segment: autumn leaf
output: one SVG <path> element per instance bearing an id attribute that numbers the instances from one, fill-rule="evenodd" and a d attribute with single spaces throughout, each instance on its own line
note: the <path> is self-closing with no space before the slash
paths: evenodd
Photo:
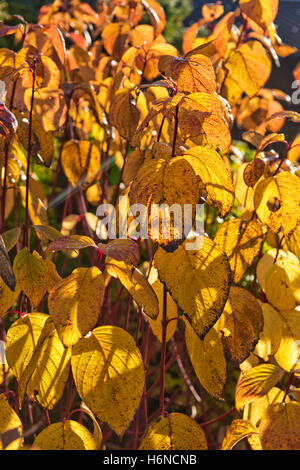
<path id="1" fill-rule="evenodd" d="M 283 326 L 283 330 L 281 340 L 278 348 L 275 354 L 275 358 L 280 367 L 281 367 L 288 372 L 299 369 L 299 360 L 300 356 L 299 343 L 300 334 L 299 321 L 300 316 L 298 310 L 291 310 L 287 311 L 282 311 L 279 313 Z"/>
<path id="2" fill-rule="evenodd" d="M 33 400 L 37 401 L 44 407 L 50 409 L 54 406 L 61 397 L 69 374 L 71 350 L 65 349 L 58 336 L 54 324 L 49 316 L 41 313 L 33 313 L 25 316 L 14 322 L 8 331 L 6 352 L 8 363 L 18 378 L 19 384 L 19 403 L 22 404 L 25 393 Z M 20 344 L 24 345 L 20 354 Z"/>
<path id="3" fill-rule="evenodd" d="M 23 428 L 22 423 L 16 412 L 11 408 L 9 404 L 5 395 L 1 393 L 0 398 L 0 450 L 17 450 L 21 448 L 23 443 Z"/>
<path id="4" fill-rule="evenodd" d="M 48 303 L 50 315 L 57 328 L 57 331 L 65 347 L 69 347 L 77 343 L 77 341 L 90 331 L 96 324 L 101 311 L 104 297 L 104 290 L 105 290 L 103 277 L 100 271 L 96 266 L 89 268 L 79 268 L 74 270 L 71 275 L 65 278 L 55 285 L 49 294 Z M 87 291 L 89 294 L 87 298 Z"/>
<path id="5" fill-rule="evenodd" d="M 256 426 L 257 426 L 263 415 L 270 404 L 275 403 L 282 403 L 284 398 L 286 403 L 290 402 L 289 395 L 285 396 L 285 392 L 279 388 L 273 387 L 265 395 L 261 397 L 256 399 L 250 403 L 246 404 L 243 409 L 243 419 L 249 420 Z"/>
<path id="6" fill-rule="evenodd" d="M 150 318 L 154 319 L 158 316 L 159 310 L 158 300 L 153 289 L 147 280 L 138 269 L 122 261 L 117 261 L 113 259 L 107 258 L 106 263 L 107 272 L 112 276 L 119 279 L 122 284 L 137 303 Z"/>
<path id="7" fill-rule="evenodd" d="M 16 280 L 15 275 L 13 271 L 5 243 L 1 235 L 0 236 L 0 275 L 6 286 L 10 288 L 10 290 L 14 291 L 16 286 Z"/>
<path id="8" fill-rule="evenodd" d="M 78 141 L 76 140 L 70 140 L 63 146 L 61 158 L 63 168 L 66 175 L 72 186 L 76 186 L 78 184 L 84 184 L 92 183 L 101 177 L 101 157 L 99 148 L 95 143 L 83 140 Z"/>
<path id="9" fill-rule="evenodd" d="M 231 105 L 234 105 L 244 92 L 250 97 L 256 94 L 268 79 L 271 72 L 271 62 L 266 51 L 259 41 L 249 41 L 238 48 L 230 52 L 229 56 L 225 64 L 226 71 L 224 77 L 222 86 L 223 92 Z"/>
<path id="10" fill-rule="evenodd" d="M 236 283 L 240 281 L 248 268 L 259 253 L 263 240 L 263 235 L 261 227 L 258 221 L 244 221 L 240 219 L 233 219 L 223 223 L 220 227 L 215 236 L 214 240 L 225 252 L 228 257 L 233 275 L 233 281 Z"/>
<path id="11" fill-rule="evenodd" d="M 87 429 L 81 424 L 72 420 L 65 420 L 67 421 L 52 424 L 48 426 L 39 433 L 34 442 L 33 446 L 40 450 L 68 450 L 72 451 L 77 450 L 99 450 L 99 445 Z"/>
<path id="12" fill-rule="evenodd" d="M 178 157 L 172 161 L 181 161 L 183 160 L 189 164 L 201 181 L 200 188 L 203 197 L 207 196 L 207 202 L 216 207 L 220 211 L 220 215 L 223 217 L 231 210 L 233 203 L 234 196 L 233 193 L 234 192 L 230 173 L 228 170 L 219 154 L 214 150 L 208 147 L 202 147 L 196 146 L 186 151 L 182 157 Z"/>
<path id="13" fill-rule="evenodd" d="M 300 446 L 300 432 L 299 428 L 300 408 L 300 404 L 296 402 L 292 402 L 288 403 L 279 403 L 271 404 L 266 410 L 265 414 L 262 416 L 259 427 L 259 432 L 263 450 L 299 450 Z"/>
<path id="14" fill-rule="evenodd" d="M 277 15 L 279 0 L 239 0 L 239 4 L 242 12 L 264 29 L 271 23 L 273 22 Z"/>
<path id="15" fill-rule="evenodd" d="M 300 222 L 300 179 L 295 175 L 286 171 L 284 171 L 274 176 L 267 178 L 259 182 L 255 189 L 254 198 L 254 204 L 256 212 L 260 220 L 268 226 L 276 234 L 281 228 L 286 238 L 289 238 Z"/>
<path id="16" fill-rule="evenodd" d="M 89 336 L 81 339 L 72 348 L 72 370 L 78 393 L 95 415 L 110 426 L 120 437 L 129 425 L 139 404 L 144 388 L 144 370 L 142 358 L 132 336 L 124 330 L 115 326 L 102 326 L 93 330 Z"/>
<path id="17" fill-rule="evenodd" d="M 124 89 L 122 90 L 118 90 L 111 102 L 108 116 L 110 124 L 116 128 L 122 137 L 129 141 L 131 140 L 137 128 L 139 122 L 139 118 L 140 114 L 137 108 L 132 102 L 132 98 L 129 89 Z"/>
<path id="18" fill-rule="evenodd" d="M 266 303 L 262 303 L 261 306 L 263 314 L 264 320 L 264 325 L 263 329 L 260 334 L 259 340 L 255 348 L 255 354 L 266 361 L 269 361 L 269 356 L 274 355 L 277 351 L 280 344 L 283 331 L 283 325 L 281 317 L 277 310 L 273 308 L 270 304 Z"/>
<path id="19" fill-rule="evenodd" d="M 184 139 L 191 139 L 197 145 L 203 146 L 208 145 L 214 148 L 220 147 L 223 152 L 227 152 L 231 143 L 230 128 L 228 109 L 223 100 L 216 94 L 201 92 L 189 94 L 182 99 L 179 109 L 178 121 L 181 132 Z"/>
<path id="20" fill-rule="evenodd" d="M 98 247 L 103 254 L 118 261 L 123 261 L 128 264 L 137 265 L 139 258 L 139 252 L 138 245 L 135 241 L 128 239 L 118 239 L 109 241 L 108 244 L 98 243 Z"/>
<path id="21" fill-rule="evenodd" d="M 222 342 L 215 329 L 212 327 L 203 340 L 200 339 L 186 319 L 185 321 L 185 339 L 188 352 L 192 365 L 201 385 L 206 389 L 209 394 L 215 398 L 220 398 L 222 395 L 226 380 L 226 362 Z"/>
<path id="22" fill-rule="evenodd" d="M 258 429 L 249 421 L 240 419 L 236 419 L 232 421 L 232 422 L 226 433 L 224 440 L 223 439 L 221 450 L 230 450 L 243 439 L 253 435 L 258 434 Z"/>
<path id="23" fill-rule="evenodd" d="M 272 364 L 261 364 L 241 374 L 241 375 L 236 388 L 235 400 L 237 409 L 240 410 L 245 404 L 250 403 L 256 399 L 262 397 L 279 382 L 283 375 L 283 371 L 279 367 Z"/>
<path id="24" fill-rule="evenodd" d="M 148 320 L 152 331 L 159 341 L 162 342 L 163 320 L 163 292 L 164 290 L 163 285 L 160 281 L 157 276 L 157 272 L 154 267 L 154 270 L 156 273 L 155 280 L 151 281 L 151 272 L 149 276 L 149 281 L 158 299 L 159 305 L 159 313 L 157 318 L 153 319 L 149 317 Z M 178 319 L 178 309 L 176 304 L 173 300 L 171 296 L 167 292 L 167 304 L 166 308 L 167 312 L 167 322 L 166 335 L 166 342 L 168 342 L 175 332 L 177 327 Z"/>
<path id="25" fill-rule="evenodd" d="M 179 413 L 171 413 L 166 417 L 160 417 L 157 421 L 150 424 L 146 430 L 141 443 L 139 450 L 207 450 L 207 444 L 204 432 L 196 422 L 186 415 Z"/>
<path id="26" fill-rule="evenodd" d="M 200 238 L 200 249 L 189 249 L 188 243 L 192 243 L 187 240 L 172 253 L 167 253 L 162 249 L 158 249 L 154 258 L 154 264 L 158 270 L 159 278 L 166 286 L 172 297 L 178 305 L 183 311 L 191 325 L 202 340 L 220 315 L 228 298 L 230 273 L 229 262 L 224 252 L 212 241 L 206 237 Z"/>
<path id="27" fill-rule="evenodd" d="M 232 286 L 230 289 L 229 297 L 222 314 L 215 328 L 222 334 L 222 339 L 225 351 L 231 361 L 235 366 L 241 363 L 250 355 L 258 341 L 260 333 L 263 327 L 263 315 L 260 305 L 253 295 L 243 288 Z"/>
<path id="28" fill-rule="evenodd" d="M 195 54 L 190 57 L 185 57 L 187 56 L 173 58 L 169 56 L 162 56 L 159 61 L 159 68 L 162 73 L 176 81 L 177 85 L 179 91 L 185 93 L 208 92 L 216 92 L 216 80 L 214 71 L 210 59 L 202 54 Z"/>
<path id="29" fill-rule="evenodd" d="M 89 247 L 97 248 L 97 246 L 93 239 L 87 236 L 77 235 L 72 235 L 68 236 L 61 236 L 52 241 L 48 246 L 46 250 L 47 251 L 73 250 L 86 248 Z"/>
<path id="30" fill-rule="evenodd" d="M 30 300 L 35 308 L 37 307 L 48 290 L 49 286 L 48 271 L 42 257 L 35 251 L 31 254 L 27 248 L 23 248 L 15 258 L 13 266 L 17 282 L 19 289 L 23 290 Z"/>
<path id="31" fill-rule="evenodd" d="M 14 247 L 19 239 L 21 233 L 21 229 L 19 227 L 15 227 L 6 231 L 1 234 L 3 240 L 7 251 L 8 252 Z"/>
<path id="32" fill-rule="evenodd" d="M 292 252 L 281 250 L 277 251 L 275 248 L 268 251 L 259 261 L 256 269 L 257 277 L 262 289 L 266 294 L 268 301 L 275 307 L 281 310 L 286 310 L 295 308 L 300 298 L 300 263 L 297 257 Z"/>

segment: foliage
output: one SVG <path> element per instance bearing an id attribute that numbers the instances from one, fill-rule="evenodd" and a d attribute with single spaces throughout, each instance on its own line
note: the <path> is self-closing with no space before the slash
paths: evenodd
<path id="1" fill-rule="evenodd" d="M 13 25 L 0 24 L 0 36 L 14 41 L 16 52 L 7 46 L 0 49 L 0 166 L 1 170 L 0 221 L 0 338 L 6 345 L 6 356 L 0 371 L 0 449 L 217 449 L 228 450 L 237 445 L 254 449 L 300 449 L 299 405 L 300 277 L 299 244 L 300 228 L 299 132 L 290 143 L 280 131 L 287 119 L 299 124 L 300 114 L 283 109 L 279 101 L 288 99 L 281 91 L 265 88 L 275 62 L 295 51 L 281 42 L 275 27 L 278 0 L 241 0 L 234 11 L 225 14 L 221 2 L 203 5 L 201 19 L 186 30 L 182 45 L 183 55 L 162 36 L 167 20 L 162 6 L 154 0 L 123 0 L 99 1 L 95 9 L 79 0 L 56 0 L 40 9 L 38 24 L 28 23 L 19 15 Z M 152 205 L 161 204 L 166 212 L 175 202 L 181 208 L 190 204 L 192 221 L 187 231 L 170 216 L 170 233 L 166 237 L 162 227 L 162 212 L 153 216 Z M 118 209 L 116 233 L 106 231 L 107 213 L 99 214 L 96 207 Z M 204 207 L 205 234 L 196 233 L 200 206 Z M 241 132 L 241 143 L 232 142 L 231 129 L 234 123 Z M 144 204 L 144 217 L 127 211 L 136 204 Z M 140 237 L 133 230 L 143 225 L 145 216 L 149 223 Z M 147 228 L 158 222 L 156 233 Z"/>

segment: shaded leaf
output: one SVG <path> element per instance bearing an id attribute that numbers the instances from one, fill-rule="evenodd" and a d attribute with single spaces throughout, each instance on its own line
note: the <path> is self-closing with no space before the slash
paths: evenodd
<path id="1" fill-rule="evenodd" d="M 113 277 L 118 278 L 123 285 L 128 291 L 129 293 L 137 303 L 150 318 L 154 319 L 158 316 L 159 310 L 158 300 L 152 287 L 142 273 L 136 268 L 122 261 L 118 261 L 108 258 L 107 257 L 106 264 L 107 272 Z"/>
<path id="2" fill-rule="evenodd" d="M 245 289 L 239 287 L 231 286 L 230 291 L 229 298 L 226 304 L 223 312 L 216 326 L 217 330 L 222 333 L 222 339 L 225 351 L 233 365 L 239 365 L 250 355 L 259 339 L 259 335 L 263 327 L 263 316 L 261 308 L 255 297 Z"/>
<path id="3" fill-rule="evenodd" d="M 225 252 L 228 257 L 230 263 L 230 267 L 233 275 L 233 281 L 236 283 L 241 280 L 245 272 L 259 253 L 263 240 L 263 233 L 260 225 L 257 220 L 249 221 L 244 221 L 240 219 L 231 219 L 231 220 L 224 222 L 219 228 L 215 236 L 214 240 Z"/>
<path id="4" fill-rule="evenodd" d="M 226 380 L 226 362 L 222 342 L 214 328 L 211 328 L 203 340 L 201 340 L 190 325 L 186 319 L 185 321 L 185 340 L 189 356 L 195 372 L 202 386 L 206 389 L 209 394 L 215 398 L 219 398 L 223 395 L 223 390 Z"/>

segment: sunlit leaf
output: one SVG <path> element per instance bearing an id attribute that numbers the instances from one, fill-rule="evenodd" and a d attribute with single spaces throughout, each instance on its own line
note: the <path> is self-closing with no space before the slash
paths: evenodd
<path id="1" fill-rule="evenodd" d="M 40 432 L 36 438 L 33 445 L 38 449 L 43 450 L 67 450 L 71 451 L 78 450 L 99 450 L 99 445 L 87 429 L 81 424 L 72 420 L 65 420 L 67 421 L 51 424 Z"/>
<path id="2" fill-rule="evenodd" d="M 179 413 L 172 413 L 165 417 L 160 417 L 157 421 L 150 424 L 146 430 L 141 443 L 139 450 L 207 450 L 207 444 L 204 432 L 196 422 L 186 415 Z"/>
<path id="3" fill-rule="evenodd" d="M 72 369 L 78 393 L 87 405 L 100 420 L 106 422 L 118 435 L 122 435 L 129 425 L 139 404 L 144 388 L 144 368 L 142 358 L 134 340 L 131 335 L 121 328 L 114 326 L 102 326 L 93 330 L 90 335 L 79 340 L 72 350 Z"/>
<path id="4" fill-rule="evenodd" d="M 246 404 L 251 402 L 263 396 L 280 381 L 283 375 L 283 371 L 277 366 L 270 364 L 261 364 L 241 374 L 239 381 L 236 388 L 235 402 L 238 410 Z"/>
<path id="5" fill-rule="evenodd" d="M 19 450 L 22 446 L 23 440 L 22 436 L 23 432 L 23 428 L 22 423 L 20 419 L 16 413 L 10 406 L 4 394 L 0 394 L 0 450 Z"/>
<path id="6" fill-rule="evenodd" d="M 191 241 L 187 240 L 172 253 L 167 253 L 162 249 L 158 249 L 155 255 L 154 261 L 155 265 L 158 270 L 160 280 L 165 283 L 168 290 L 175 301 L 183 311 L 196 333 L 203 339 L 205 335 L 216 321 L 221 314 L 229 294 L 229 281 L 230 271 L 228 259 L 223 251 L 212 241 L 205 237 L 199 237 L 198 242 L 199 249 L 194 249 Z"/>
<path id="7" fill-rule="evenodd" d="M 48 303 L 50 315 L 56 326 L 59 335 L 64 345 L 67 347 L 74 345 L 77 341 L 91 330 L 96 324 L 101 311 L 104 295 L 104 282 L 103 277 L 100 271 L 96 266 L 89 268 L 78 268 L 69 276 L 60 281 L 49 293 Z"/>
<path id="8" fill-rule="evenodd" d="M 226 433 L 224 440 L 223 439 L 221 450 L 230 450 L 243 439 L 250 436 L 254 434 L 258 434 L 258 429 L 249 421 L 244 420 L 240 419 L 235 419 L 231 424 Z"/>

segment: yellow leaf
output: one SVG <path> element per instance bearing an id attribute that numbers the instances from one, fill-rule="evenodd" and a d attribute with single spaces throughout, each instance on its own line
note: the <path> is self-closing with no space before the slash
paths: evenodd
<path id="1" fill-rule="evenodd" d="M 280 381 L 283 375 L 283 371 L 279 367 L 272 364 L 261 364 L 241 374 L 236 388 L 235 399 L 236 407 L 239 411 L 245 404 L 250 403 L 256 399 L 263 396 Z"/>
<path id="2" fill-rule="evenodd" d="M 288 311 L 282 311 L 279 313 L 283 324 L 283 331 L 280 344 L 276 353 L 275 358 L 280 367 L 289 372 L 295 369 L 295 370 L 299 371 L 300 367 L 299 368 L 300 348 L 299 349 L 300 341 L 300 312 L 296 310 L 292 310 Z"/>
<path id="3" fill-rule="evenodd" d="M 204 147 L 196 146 L 186 151 L 182 157 L 178 157 L 171 161 L 185 161 L 192 167 L 196 175 L 201 179 L 201 188 L 205 187 L 203 196 L 209 195 L 207 201 L 219 210 L 221 216 L 225 217 L 232 207 L 234 199 L 234 191 L 230 173 L 223 160 L 216 151 L 208 147 Z"/>
<path id="4" fill-rule="evenodd" d="M 205 237 L 198 237 L 200 249 L 189 249 L 190 240 L 187 240 L 172 253 L 167 253 L 161 248 L 156 251 L 154 261 L 155 265 L 158 270 L 160 280 L 165 283 L 168 290 L 175 301 L 183 311 L 196 333 L 203 339 L 205 335 L 216 321 L 220 315 L 223 309 L 229 294 L 229 285 L 230 271 L 228 259 L 222 250 L 211 240 Z"/>
<path id="5" fill-rule="evenodd" d="M 285 393 L 284 391 L 276 387 L 272 387 L 267 394 L 260 398 L 255 399 L 254 401 L 245 405 L 243 411 L 243 419 L 249 420 L 256 426 L 259 422 L 266 409 L 268 408 L 270 404 L 275 403 L 282 403 Z M 285 399 L 286 402 L 289 402 L 290 400 L 288 396 L 286 396 Z"/>
<path id="6" fill-rule="evenodd" d="M 200 339 L 194 331 L 186 319 L 185 320 L 185 340 L 189 356 L 195 372 L 201 384 L 207 391 L 211 395 L 215 398 L 219 398 L 223 395 L 223 390 L 226 380 L 226 362 L 224 354 L 222 342 L 214 328 L 211 328 L 203 340 Z"/>
<path id="7" fill-rule="evenodd" d="M 262 331 L 260 334 L 259 340 L 255 348 L 255 354 L 266 361 L 268 361 L 270 355 L 274 355 L 278 349 L 281 340 L 283 329 L 283 324 L 280 316 L 277 311 L 270 304 L 266 303 L 262 303 L 261 305 L 263 313 L 264 322 L 264 326 Z"/>
<path id="8" fill-rule="evenodd" d="M 279 0 L 239 0 L 239 4 L 241 9 L 243 13 L 264 29 L 271 23 L 275 20 L 277 14 L 278 8 Z"/>
<path id="9" fill-rule="evenodd" d="M 7 311 L 13 304 L 17 298 L 20 292 L 18 285 L 16 286 L 14 291 L 11 290 L 4 282 L 1 276 L 0 277 L 0 318 L 4 315 L 5 315 Z"/>
<path id="10" fill-rule="evenodd" d="M 133 418 L 143 393 L 145 376 L 143 362 L 141 355 L 132 336 L 124 330 L 115 326 L 102 326 L 93 330 L 91 334 L 79 340 L 77 344 L 73 346 L 71 363 L 75 383 L 80 397 L 100 420 L 106 422 L 120 437 L 128 427 Z"/>
<path id="11" fill-rule="evenodd" d="M 244 171 L 248 163 L 242 163 L 238 168 L 234 175 L 234 179 L 235 197 L 244 207 L 250 211 L 254 211 L 254 191 L 256 187 L 259 182 L 252 188 L 246 185 L 243 175 L 244 175 Z M 265 177 L 262 176 L 259 181 Z"/>
<path id="12" fill-rule="evenodd" d="M 133 266 L 129 265 L 122 261 L 117 261 L 107 257 L 106 264 L 107 272 L 113 277 L 118 278 L 123 285 L 128 291 L 129 293 L 137 303 L 150 318 L 154 319 L 158 316 L 159 308 L 157 296 L 147 280 L 139 270 Z"/>
<path id="13" fill-rule="evenodd" d="M 296 163 L 300 156 L 300 134 L 297 134 L 292 143 L 287 154 L 287 158 L 293 163 Z"/>
<path id="14" fill-rule="evenodd" d="M 49 282 L 47 266 L 41 256 L 35 251 L 31 254 L 27 248 L 23 248 L 17 255 L 14 260 L 13 267 L 17 281 L 18 288 L 23 291 L 28 296 L 32 303 L 34 308 L 38 306 L 48 289 L 48 282 Z"/>
<path id="15" fill-rule="evenodd" d="M 96 441 L 98 446 L 100 447 L 102 442 L 103 437 L 101 429 L 97 420 L 95 416 L 92 412 L 87 406 L 84 402 L 81 402 L 80 408 L 86 413 L 87 413 L 93 422 L 94 429 L 93 434 L 93 436 Z"/>
<path id="16" fill-rule="evenodd" d="M 241 419 L 237 419 L 232 421 L 232 422 L 226 433 L 224 440 L 223 439 L 221 450 L 230 450 L 243 439 L 250 436 L 254 434 L 258 434 L 258 429 L 249 421 Z"/>
<path id="17" fill-rule="evenodd" d="M 33 114 L 37 121 L 45 132 L 50 132 L 57 131 L 64 125 L 66 118 L 66 114 L 67 108 L 63 90 L 44 87 L 37 89 L 34 95 Z M 24 101 L 28 110 L 30 112 L 32 91 L 30 88 L 25 90 L 24 97 Z"/>
<path id="18" fill-rule="evenodd" d="M 11 325 L 7 333 L 6 357 L 9 365 L 17 379 L 20 381 L 22 374 L 31 360 L 33 352 L 40 336 L 45 323 L 49 316 L 42 313 L 34 313 L 29 315 L 25 315 Z"/>
<path id="19" fill-rule="evenodd" d="M 300 223 L 300 179 L 295 175 L 286 171 L 284 171 L 273 177 L 267 178 L 259 182 L 255 189 L 254 198 L 254 204 L 256 212 L 260 220 L 270 228 L 276 234 L 281 228 L 285 237 L 289 238 Z"/>
<path id="20" fill-rule="evenodd" d="M 264 173 L 265 168 L 265 164 L 264 161 L 259 158 L 255 158 L 255 159 L 248 163 L 247 164 L 244 170 L 243 177 L 245 182 L 247 186 L 252 187 L 256 186 L 255 185 Z"/>
<path id="21" fill-rule="evenodd" d="M 300 259 L 300 226 L 298 226 L 296 230 L 293 233 L 290 238 L 287 242 L 288 249 L 297 256 L 298 259 Z"/>
<path id="22" fill-rule="evenodd" d="M 125 88 L 117 91 L 111 101 L 108 118 L 111 125 L 115 127 L 123 138 L 129 141 L 131 140 L 137 128 L 139 122 L 139 118 L 140 114 L 136 106 L 132 103 L 132 99 L 131 94 L 129 89 Z"/>
<path id="23" fill-rule="evenodd" d="M 29 216 L 31 220 L 34 225 L 48 225 L 48 219 L 45 201 L 37 191 L 39 190 L 40 183 L 32 178 L 30 177 L 28 206 Z M 26 203 L 26 186 L 20 186 L 19 188 L 21 196 L 23 206 L 25 207 Z M 40 238 L 43 240 L 43 237 Z"/>
<path id="24" fill-rule="evenodd" d="M 214 71 L 210 59 L 204 55 L 199 54 L 195 54 L 190 57 L 183 57 L 169 58 L 171 59 L 169 63 L 164 60 L 165 56 L 163 56 L 159 63 L 159 68 L 162 73 L 167 76 L 170 77 L 177 82 L 178 91 L 185 93 L 206 92 L 216 92 L 216 80 Z"/>
<path id="25" fill-rule="evenodd" d="M 225 63 L 225 79 L 222 88 L 222 96 L 226 97 L 231 105 L 234 105 L 244 92 L 250 97 L 256 94 L 267 81 L 271 72 L 271 61 L 265 49 L 259 41 L 249 41 L 238 48 L 231 51 L 229 56 Z"/>
<path id="26" fill-rule="evenodd" d="M 52 241 L 63 236 L 61 235 L 63 234 L 53 227 L 46 225 L 34 225 L 33 228 L 35 229 L 36 233 L 38 233 L 43 236 Z"/>
<path id="27" fill-rule="evenodd" d="M 47 166 L 50 166 L 54 152 L 54 147 L 53 142 L 54 140 L 52 132 L 46 132 L 40 125 L 32 115 L 31 128 L 31 135 L 32 155 L 35 156 L 43 163 Z M 17 134 L 24 148 L 28 150 L 29 123 L 29 113 L 21 113 L 15 110 L 15 114 L 18 120 L 18 125 Z"/>
<path id="28" fill-rule="evenodd" d="M 217 330 L 222 333 L 222 339 L 225 351 L 231 362 L 235 365 L 242 363 L 249 355 L 253 350 L 259 338 L 259 335 L 263 327 L 263 316 L 261 307 L 255 297 L 246 290 L 242 288 L 233 286 L 230 290 L 229 298 L 226 304 L 223 312 L 216 326 Z"/>
<path id="29" fill-rule="evenodd" d="M 263 234 L 260 224 L 255 220 L 249 222 L 241 219 L 233 219 L 223 223 L 219 228 L 215 236 L 214 240 L 225 252 L 228 257 L 233 275 L 233 280 L 236 284 L 241 280 L 245 272 L 259 253 L 263 240 Z"/>
<path id="30" fill-rule="evenodd" d="M 231 139 L 229 124 L 229 114 L 225 99 L 223 102 L 219 95 L 215 93 L 198 92 L 187 95 L 183 98 L 179 108 L 178 120 L 181 132 L 184 139 L 191 139 L 197 145 L 203 146 L 207 145 L 214 148 L 220 147 L 224 154 L 229 150 Z"/>
<path id="31" fill-rule="evenodd" d="M 279 250 L 278 255 L 276 247 L 268 251 L 259 261 L 257 265 L 257 278 L 263 291 L 264 291 L 269 302 L 275 307 L 281 310 L 289 310 L 295 308 L 296 304 L 300 302 L 300 263 L 297 257 L 290 252 L 289 251 Z"/>
<path id="32" fill-rule="evenodd" d="M 141 443 L 139 450 L 207 450 L 207 444 L 204 432 L 200 426 L 193 420 L 189 417 L 183 414 L 174 412 L 165 417 L 160 417 L 157 421 L 150 424 L 146 430 Z"/>
<path id="33" fill-rule="evenodd" d="M 68 450 L 72 451 L 77 450 L 98 450 L 100 446 L 87 429 L 79 423 L 72 420 L 67 420 L 63 423 L 61 422 L 52 424 L 44 429 L 42 431 L 36 438 L 33 445 L 40 450 Z"/>
<path id="34" fill-rule="evenodd" d="M 7 232 L 2 233 L 1 235 L 5 244 L 7 252 L 9 252 L 16 244 L 19 239 L 21 233 L 21 229 L 18 227 L 5 231 Z"/>
<path id="35" fill-rule="evenodd" d="M 22 424 L 20 419 L 14 410 L 10 406 L 4 394 L 0 394 L 0 450 L 17 450 L 21 448 L 23 443 L 23 438 L 21 437 L 23 433 L 23 429 Z"/>
<path id="36" fill-rule="evenodd" d="M 50 243 L 47 248 L 46 251 L 73 250 L 77 249 L 81 249 L 89 247 L 97 248 L 97 246 L 93 240 L 93 239 L 87 236 L 81 235 L 71 235 L 69 236 L 61 236 Z"/>
<path id="37" fill-rule="evenodd" d="M 56 326 L 60 339 L 66 347 L 72 346 L 95 326 L 100 315 L 103 302 L 105 289 L 103 277 L 101 271 L 95 266 L 90 268 L 79 268 L 74 270 L 71 275 L 57 283 L 49 294 L 48 304 L 50 315 Z"/>
<path id="38" fill-rule="evenodd" d="M 149 324 L 154 334 L 161 343 L 162 341 L 162 330 L 163 308 L 163 284 L 157 278 L 151 285 L 158 299 L 159 305 L 159 313 L 156 319 L 148 318 Z M 167 318 L 166 341 L 168 341 L 172 337 L 176 330 L 178 321 L 178 311 L 177 306 L 170 295 L 167 292 Z"/>
<path id="39" fill-rule="evenodd" d="M 92 142 L 85 140 L 78 141 L 74 140 L 71 140 L 64 144 L 61 157 L 62 166 L 65 173 L 72 186 L 85 183 L 91 184 L 101 177 L 101 157 L 99 148 Z"/>
<path id="40" fill-rule="evenodd" d="M 25 393 L 33 400 L 38 402 L 45 408 L 52 409 L 62 395 L 69 375 L 71 351 L 64 348 L 55 329 L 54 324 L 49 316 L 39 313 L 31 313 L 17 320 L 8 330 L 6 354 L 8 363 L 17 377 L 19 384 L 19 403 L 22 403 Z"/>
<path id="41" fill-rule="evenodd" d="M 200 197 L 200 192 L 198 180 L 190 164 L 180 157 L 169 160 L 167 149 L 162 149 L 165 154 L 165 158 L 157 158 L 146 160 L 140 168 L 130 187 L 129 198 L 130 205 L 139 204 L 143 204 L 147 208 L 149 215 L 148 225 L 149 227 L 148 234 L 153 240 L 157 238 L 159 243 L 163 243 L 163 240 L 171 241 L 182 238 L 184 218 L 182 216 L 182 223 L 179 228 L 173 221 L 172 216 L 173 216 L 172 209 L 173 204 L 180 205 L 183 213 L 184 204 L 191 204 L 194 211 Z M 153 209 L 154 204 L 160 207 L 165 207 L 164 220 L 170 220 L 170 229 L 168 234 L 163 230 L 157 230 L 160 233 L 155 234 L 155 229 L 151 229 L 157 221 L 157 226 L 163 225 L 163 229 L 168 225 L 162 224 L 155 217 Z"/>
<path id="42" fill-rule="evenodd" d="M 271 404 L 267 409 L 261 420 L 259 427 L 259 431 L 263 450 L 300 450 L 300 404 L 296 402 L 291 402 L 289 403 L 279 403 Z"/>

